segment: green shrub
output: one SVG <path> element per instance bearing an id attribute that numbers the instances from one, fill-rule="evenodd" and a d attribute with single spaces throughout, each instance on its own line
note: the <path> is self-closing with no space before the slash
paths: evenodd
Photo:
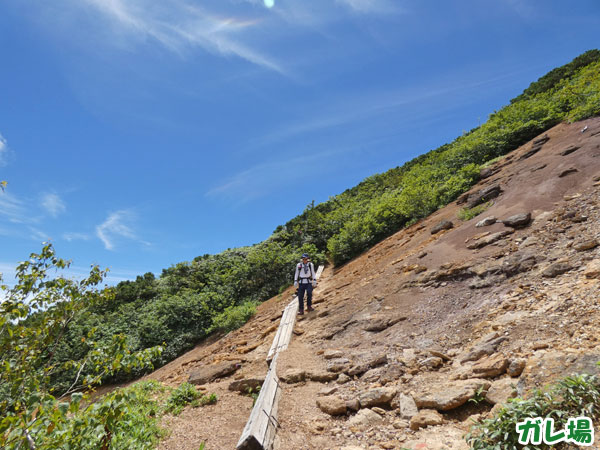
<path id="1" fill-rule="evenodd" d="M 239 328 L 245 324 L 256 312 L 257 302 L 248 301 L 238 306 L 232 306 L 227 308 L 221 313 L 217 315 L 213 318 L 213 323 L 211 327 L 211 331 L 220 330 L 218 331 L 229 332 Z"/>
<path id="2" fill-rule="evenodd" d="M 463 208 L 457 213 L 457 217 L 462 221 L 466 221 L 470 220 L 483 212 L 489 208 L 493 203 L 491 200 L 490 202 L 484 203 L 476 206 L 472 208 Z"/>
<path id="3" fill-rule="evenodd" d="M 492 417 L 474 425 L 465 438 L 473 450 L 516 450 L 524 447 L 518 443 L 518 435 L 515 429 L 517 423 L 529 418 L 541 417 L 554 419 L 556 428 L 562 428 L 566 422 L 568 418 L 582 416 L 594 418 L 599 416 L 600 408 L 600 380 L 597 376 L 584 374 L 565 378 L 561 380 L 546 391 L 536 390 L 532 396 L 526 399 L 512 399 Z M 551 448 L 543 443 L 539 448 L 543 449 Z"/>
<path id="4" fill-rule="evenodd" d="M 216 394 L 203 395 L 198 391 L 194 385 L 186 382 L 181 385 L 177 388 L 173 390 L 166 402 L 164 409 L 165 412 L 171 413 L 174 415 L 179 415 L 184 408 L 189 404 L 193 407 L 197 407 L 204 406 L 216 403 L 218 399 Z"/>

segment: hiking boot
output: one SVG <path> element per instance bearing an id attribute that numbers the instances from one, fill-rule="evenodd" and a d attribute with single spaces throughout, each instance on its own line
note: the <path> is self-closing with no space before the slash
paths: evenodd
<path id="1" fill-rule="evenodd" d="M 308 306 L 307 311 L 311 312 L 314 311 L 314 308 L 310 307 L 309 308 Z"/>
<path id="2" fill-rule="evenodd" d="M 297 313 L 300 315 L 304 315 L 304 310 L 303 312 L 302 310 Z"/>

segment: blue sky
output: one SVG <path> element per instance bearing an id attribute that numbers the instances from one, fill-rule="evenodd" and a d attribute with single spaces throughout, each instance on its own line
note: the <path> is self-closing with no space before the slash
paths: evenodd
<path id="1" fill-rule="evenodd" d="M 110 284 L 149 271 L 159 274 L 162 268 L 201 255 L 261 241 L 312 201 L 321 202 L 373 174 L 387 170 L 451 140 L 480 123 L 544 73 L 587 50 L 599 47 L 600 5 L 598 1 L 469 0 L 445 1 L 411 0 L 54 0 L 5 0 L 0 3 L 0 179 L 10 182 L 5 193 L 0 195 L 0 271 L 10 283 L 16 263 L 41 248 L 41 241 L 52 240 L 60 256 L 73 260 L 73 275 L 79 275 L 94 263 L 110 268 Z"/>

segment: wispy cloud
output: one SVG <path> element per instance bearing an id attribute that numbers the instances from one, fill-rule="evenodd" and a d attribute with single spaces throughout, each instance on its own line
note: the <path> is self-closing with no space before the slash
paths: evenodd
<path id="1" fill-rule="evenodd" d="M 60 196 L 54 193 L 47 193 L 42 196 L 40 203 L 41 205 L 51 216 L 55 218 L 62 213 L 66 211 L 66 206 L 64 202 L 60 197 Z"/>
<path id="2" fill-rule="evenodd" d="M 6 139 L 0 134 L 0 167 L 5 166 L 6 164 L 6 160 L 8 151 L 8 147 Z"/>
<path id="3" fill-rule="evenodd" d="M 228 57 L 235 56 L 257 65 L 283 74 L 285 70 L 278 62 L 246 43 L 242 31 L 252 27 L 260 22 L 260 18 L 243 18 L 213 13 L 190 2 L 182 0 L 166 0 L 158 7 L 156 2 L 145 0 L 86 0 L 86 4 L 96 9 L 108 20 L 122 29 L 146 38 L 151 38 L 170 50 L 181 54 L 189 47 L 199 47 L 214 54 Z"/>
<path id="4" fill-rule="evenodd" d="M 90 234 L 86 233 L 76 232 L 66 232 L 62 234 L 62 238 L 67 241 L 70 242 L 78 240 L 81 240 L 86 241 L 91 239 L 91 238 Z"/>
<path id="5" fill-rule="evenodd" d="M 387 12 L 395 10 L 395 7 L 389 1 L 385 0 L 336 0 L 337 3 L 343 4 L 349 7 L 354 11 L 362 13 Z"/>
<path id="6" fill-rule="evenodd" d="M 104 222 L 96 227 L 96 236 L 103 242 L 104 246 L 107 250 L 114 250 L 116 246 L 117 241 L 123 239 L 136 241 L 145 245 L 150 245 L 149 243 L 141 239 L 133 229 L 133 223 L 136 219 L 136 215 L 130 210 L 120 210 L 110 214 Z"/>
<path id="7" fill-rule="evenodd" d="M 0 217 L 3 217 L 12 223 L 18 223 L 18 224 L 30 222 L 25 204 L 10 192 L 4 192 L 0 197 Z"/>

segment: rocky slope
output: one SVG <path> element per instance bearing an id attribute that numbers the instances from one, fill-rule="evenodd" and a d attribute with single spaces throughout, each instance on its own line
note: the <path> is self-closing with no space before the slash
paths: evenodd
<path id="1" fill-rule="evenodd" d="M 285 381 L 279 411 L 278 449 L 468 449 L 463 437 L 471 421 L 491 414 L 495 405 L 577 371 L 597 371 L 596 361 L 600 361 L 598 284 L 600 276 L 600 117 L 573 124 L 560 124 L 482 171 L 482 181 L 457 201 L 407 229 L 399 232 L 341 268 L 326 269 L 315 295 L 316 311 L 299 319 L 291 345 L 279 359 L 279 376 Z M 204 389 L 220 396 L 218 404 L 196 409 L 188 408 L 178 417 L 166 417 L 164 424 L 172 434 L 159 445 L 161 449 L 197 449 L 203 441 L 210 450 L 234 449 L 252 407 L 252 398 L 234 391 L 260 382 L 267 370 L 265 360 L 283 309 L 293 296 L 290 290 L 260 306 L 257 315 L 239 331 L 203 344 L 149 376 L 175 386 L 191 378 Z M 483 204 L 488 208 L 468 222 L 457 219 L 460 210 Z M 488 391 L 483 402 L 475 403 L 467 400 Z"/>

